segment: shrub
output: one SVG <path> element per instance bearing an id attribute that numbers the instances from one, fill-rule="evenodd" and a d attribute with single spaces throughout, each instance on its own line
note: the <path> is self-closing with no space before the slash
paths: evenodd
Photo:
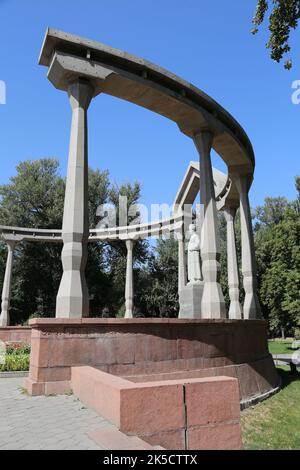
<path id="1" fill-rule="evenodd" d="M 294 336 L 295 340 L 300 340 L 300 328 L 295 328 L 294 331 Z"/>
<path id="2" fill-rule="evenodd" d="M 20 342 L 6 342 L 6 354 L 9 355 L 17 355 L 30 354 L 30 346 L 24 343 Z"/>
<path id="3" fill-rule="evenodd" d="M 28 353 L 26 354 L 6 354 L 5 360 L 5 364 L 0 364 L 0 371 L 25 371 L 29 370 L 30 357 Z"/>

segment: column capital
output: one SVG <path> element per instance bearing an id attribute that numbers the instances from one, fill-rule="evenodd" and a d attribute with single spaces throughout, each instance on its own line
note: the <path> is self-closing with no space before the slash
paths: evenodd
<path id="1" fill-rule="evenodd" d="M 212 145 L 214 137 L 214 132 L 209 128 L 204 128 L 194 133 L 193 138 L 195 144 L 197 148 L 200 153 L 206 152 L 210 152 Z"/>
<path id="2" fill-rule="evenodd" d="M 127 250 L 132 250 L 135 243 L 135 240 L 131 239 L 127 239 L 126 241 L 125 239 L 125 242 Z"/>
<path id="3" fill-rule="evenodd" d="M 17 243 L 17 241 L 15 240 L 6 240 L 6 245 L 7 243 L 8 249 L 9 249 L 13 251 Z"/>
<path id="4" fill-rule="evenodd" d="M 247 174 L 242 174 L 236 173 L 232 172 L 234 173 L 230 173 L 230 177 L 233 181 L 239 194 L 244 194 L 248 192 L 250 188 L 253 179 L 251 175 Z"/>
<path id="5" fill-rule="evenodd" d="M 71 106 L 73 110 L 77 108 L 82 108 L 85 110 L 87 110 L 92 99 L 94 95 L 94 88 L 90 81 L 83 79 L 79 78 L 69 84 L 68 89 L 68 94 Z"/>

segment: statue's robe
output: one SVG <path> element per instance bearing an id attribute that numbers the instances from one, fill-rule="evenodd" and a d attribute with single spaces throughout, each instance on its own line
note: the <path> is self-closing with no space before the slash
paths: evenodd
<path id="1" fill-rule="evenodd" d="M 188 246 L 188 278 L 190 283 L 199 283 L 202 279 L 201 271 L 200 266 L 200 243 L 199 236 L 195 233 L 193 233 L 190 238 Z"/>

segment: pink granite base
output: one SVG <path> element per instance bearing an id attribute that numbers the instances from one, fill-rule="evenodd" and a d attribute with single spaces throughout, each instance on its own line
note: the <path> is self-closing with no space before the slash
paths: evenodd
<path id="1" fill-rule="evenodd" d="M 86 405 L 111 422 L 123 433 L 130 436 L 137 436 L 152 445 L 161 446 L 166 449 L 176 449 L 180 450 L 203 449 L 237 450 L 242 448 L 240 421 L 239 390 L 237 379 L 227 377 L 189 378 L 170 380 L 143 382 L 136 383 L 104 372 L 92 367 L 72 367 L 71 384 L 74 394 Z"/>
<path id="2" fill-rule="evenodd" d="M 244 402 L 271 393 L 279 386 L 279 381 L 273 361 L 267 347 L 266 323 L 261 320 L 206 320 L 152 319 L 34 319 L 29 322 L 32 328 L 30 372 L 26 384 L 29 392 L 38 395 L 48 393 L 62 393 L 70 388 L 71 368 L 77 366 L 91 366 L 117 376 L 129 378 L 131 382 L 155 381 L 223 376 L 237 378 L 239 383 L 240 400 Z"/>

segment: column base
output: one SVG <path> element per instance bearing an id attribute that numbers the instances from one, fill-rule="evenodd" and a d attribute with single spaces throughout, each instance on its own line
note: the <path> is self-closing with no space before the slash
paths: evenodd
<path id="1" fill-rule="evenodd" d="M 30 395 L 35 396 L 46 395 L 67 394 L 71 392 L 71 386 L 70 381 L 64 381 L 42 382 L 35 381 L 29 378 L 24 379 L 23 385 L 24 387 Z"/>
<path id="2" fill-rule="evenodd" d="M 9 322 L 8 323 L 8 319 L 3 317 L 2 319 L 0 315 L 0 327 L 7 327 Z"/>
<path id="3" fill-rule="evenodd" d="M 80 318 L 89 316 L 89 302 L 88 291 L 85 279 L 80 271 L 65 271 L 62 276 L 60 285 L 56 300 L 56 318 Z"/>
<path id="4" fill-rule="evenodd" d="M 247 294 L 246 292 L 243 308 L 243 318 L 251 320 L 256 319 L 261 319 L 262 317 L 261 310 L 258 298 L 256 294 L 255 293 Z"/>
<path id="5" fill-rule="evenodd" d="M 221 286 L 218 282 L 205 282 L 204 285 L 202 299 L 201 304 L 202 318 L 219 319 L 225 319 L 227 315 L 226 314 L 226 307 Z"/>

